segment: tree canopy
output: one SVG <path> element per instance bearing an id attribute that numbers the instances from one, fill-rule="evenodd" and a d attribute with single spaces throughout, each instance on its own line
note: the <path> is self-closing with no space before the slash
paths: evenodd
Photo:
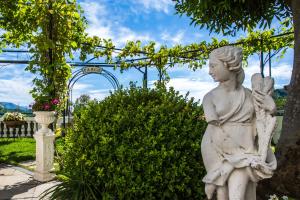
<path id="1" fill-rule="evenodd" d="M 258 25 L 264 29 L 268 26 L 270 27 L 275 16 L 278 20 L 286 18 L 291 17 L 291 8 L 287 5 L 285 0 L 233 0 L 216 0 L 173 0 L 175 3 L 175 8 L 180 15 L 185 14 L 191 18 L 191 24 L 198 25 L 202 28 L 207 28 L 211 31 L 219 33 L 234 35 L 240 30 L 244 31 L 248 28 L 254 28 Z"/>

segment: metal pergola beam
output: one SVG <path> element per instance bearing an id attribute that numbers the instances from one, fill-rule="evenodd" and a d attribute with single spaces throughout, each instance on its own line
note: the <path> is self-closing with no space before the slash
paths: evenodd
<path id="1" fill-rule="evenodd" d="M 77 62 L 67 62 L 67 64 L 70 64 L 72 66 L 94 66 L 109 67 L 113 67 L 120 65 L 117 63 L 113 64 L 101 63 L 93 63 Z M 31 62 L 27 60 L 0 60 L 0 63 L 9 64 L 28 64 Z"/>
<path id="2" fill-rule="evenodd" d="M 0 63 L 11 64 L 29 64 L 30 61 L 26 60 L 0 60 Z"/>
<path id="3" fill-rule="evenodd" d="M 13 53 L 34 53 L 27 50 L 10 49 L 3 49 L 0 51 L 4 52 Z"/>

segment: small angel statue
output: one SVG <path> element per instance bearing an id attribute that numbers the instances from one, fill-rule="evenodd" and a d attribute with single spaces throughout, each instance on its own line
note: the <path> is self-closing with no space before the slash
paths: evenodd
<path id="1" fill-rule="evenodd" d="M 267 152 L 271 142 L 276 125 L 276 117 L 270 114 L 275 112 L 275 110 L 268 111 L 265 110 L 260 107 L 263 101 L 262 96 L 265 95 L 271 96 L 271 95 L 273 91 L 274 81 L 271 77 L 265 77 L 264 79 L 260 73 L 257 73 L 252 76 L 251 80 L 252 84 L 252 94 L 255 98 L 254 99 L 254 107 L 256 115 L 256 127 L 258 139 L 258 155 L 261 156 L 261 161 L 265 161 L 267 156 Z M 269 101 L 268 104 L 275 104 L 274 103 L 274 101 Z M 275 109 L 276 107 L 273 105 L 271 106 Z"/>

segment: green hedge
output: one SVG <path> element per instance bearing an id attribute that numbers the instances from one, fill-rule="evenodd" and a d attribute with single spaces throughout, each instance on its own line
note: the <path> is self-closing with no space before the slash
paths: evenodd
<path id="1" fill-rule="evenodd" d="M 207 124 L 202 120 L 203 112 L 202 107 L 196 102 L 180 95 L 172 89 L 167 90 L 163 88 L 157 89 L 143 89 L 133 87 L 127 90 L 120 90 L 100 102 L 91 102 L 79 111 L 80 115 L 75 116 L 73 129 L 68 133 L 66 151 L 63 159 L 65 168 L 62 172 L 68 179 L 59 187 L 54 195 L 62 195 L 66 198 L 73 199 L 173 199 L 204 199 L 204 186 L 201 180 L 206 172 L 202 163 L 200 148 L 201 139 Z"/>

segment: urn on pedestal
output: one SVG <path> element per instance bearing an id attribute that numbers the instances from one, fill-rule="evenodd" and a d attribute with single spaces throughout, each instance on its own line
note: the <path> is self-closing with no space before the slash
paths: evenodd
<path id="1" fill-rule="evenodd" d="M 47 181 L 48 181 L 54 178 L 54 174 L 53 174 L 49 172 L 53 169 L 54 151 L 54 142 L 55 136 L 52 130 L 48 128 L 49 125 L 55 121 L 55 112 L 53 111 L 36 111 L 35 113 L 34 111 L 36 121 L 41 127 L 34 135 L 34 137 L 36 141 L 36 169 L 34 175 L 34 179 L 35 179 L 42 182 Z"/>

